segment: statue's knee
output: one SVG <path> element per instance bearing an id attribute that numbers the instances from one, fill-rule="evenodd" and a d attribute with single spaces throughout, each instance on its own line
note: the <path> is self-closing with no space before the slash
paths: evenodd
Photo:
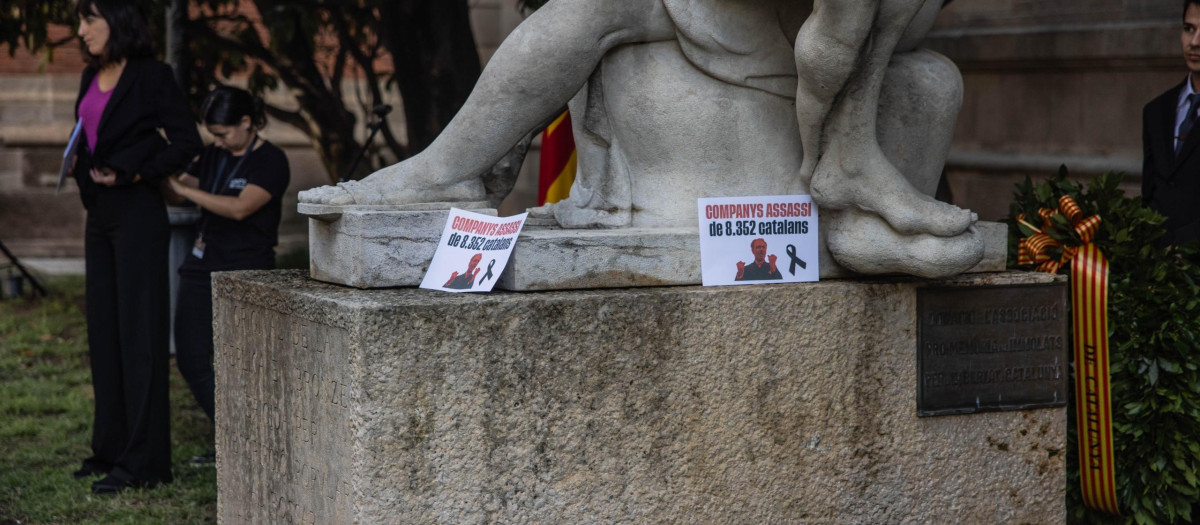
<path id="1" fill-rule="evenodd" d="M 961 105 L 963 93 L 963 82 L 961 73 L 955 64 L 943 55 L 924 49 L 895 55 L 889 65 L 885 82 L 885 89 L 900 89 L 916 95 L 926 102 L 925 106 L 957 113 Z"/>

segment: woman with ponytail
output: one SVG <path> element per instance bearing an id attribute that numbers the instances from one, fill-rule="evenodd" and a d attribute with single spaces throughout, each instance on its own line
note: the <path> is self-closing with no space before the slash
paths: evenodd
<path id="1" fill-rule="evenodd" d="M 175 201 L 188 200 L 201 207 L 201 218 L 197 226 L 197 237 L 179 272 L 180 277 L 175 316 L 176 362 L 193 394 L 210 419 L 214 419 L 214 386 L 211 272 L 271 268 L 275 266 L 274 248 L 281 217 L 282 199 L 290 180 L 288 160 L 282 150 L 258 135 L 266 123 L 262 100 L 241 89 L 223 85 L 208 95 L 201 109 L 202 122 L 214 140 L 181 176 L 167 179 Z M 213 455 L 192 458 L 194 463 L 212 462 Z"/>

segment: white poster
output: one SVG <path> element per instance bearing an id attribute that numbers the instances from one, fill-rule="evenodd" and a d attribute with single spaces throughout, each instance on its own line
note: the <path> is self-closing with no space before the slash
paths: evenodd
<path id="1" fill-rule="evenodd" d="M 708 198 L 698 199 L 702 281 L 705 286 L 773 283 L 778 282 L 810 282 L 819 280 L 818 255 L 818 224 L 816 207 L 809 195 Z"/>
<path id="2" fill-rule="evenodd" d="M 439 245 L 419 288 L 456 292 L 490 292 L 505 268 L 528 213 L 503 218 L 479 214 L 463 210 L 451 208 Z"/>

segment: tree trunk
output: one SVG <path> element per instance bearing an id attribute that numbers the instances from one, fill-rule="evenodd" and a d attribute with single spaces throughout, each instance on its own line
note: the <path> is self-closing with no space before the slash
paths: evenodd
<path id="1" fill-rule="evenodd" d="M 333 183 L 349 177 L 348 169 L 359 149 L 354 133 L 357 119 L 345 106 L 340 85 L 341 75 L 335 72 L 334 78 L 330 79 L 324 76 L 314 60 L 315 52 L 301 17 L 292 17 L 291 37 L 278 46 L 280 68 L 277 72 L 281 78 L 294 92 L 299 102 L 300 114 L 307 126 L 303 131 L 309 136 Z M 286 16 L 288 5 L 270 0 L 257 0 L 256 4 L 259 12 L 266 16 Z"/>
<path id="2" fill-rule="evenodd" d="M 360 164 L 359 173 L 346 173 L 362 147 L 354 136 L 358 119 L 347 109 L 341 84 L 348 59 L 369 70 L 372 60 L 364 60 L 359 50 L 344 49 L 332 69 L 332 77 L 314 59 L 313 28 L 334 20 L 320 18 L 326 14 L 336 18 L 361 9 L 336 5 L 315 9 L 312 4 L 273 0 L 253 0 L 270 33 L 270 44 L 252 31 L 233 35 L 220 34 L 205 22 L 188 23 L 202 73 L 198 86 L 221 82 L 217 75 L 223 55 L 206 52 L 206 46 L 217 46 L 263 62 L 296 97 L 300 108 L 295 112 L 268 107 L 272 116 L 298 128 L 309 137 L 333 182 L 369 174 L 368 162 Z M 462 106 L 482 71 L 470 23 L 467 0 L 380 0 L 377 32 L 381 42 L 393 58 L 396 82 L 404 103 L 408 141 L 407 147 L 395 152 L 401 160 L 429 145 Z M 388 142 L 396 150 L 394 138 Z M 385 138 L 391 130 L 384 128 Z"/>
<path id="3" fill-rule="evenodd" d="M 382 2 L 380 8 L 380 36 L 384 46 L 392 56 L 396 81 L 403 99 L 408 135 L 408 151 L 413 154 L 427 147 L 459 110 L 472 90 L 481 73 L 480 61 L 470 24 L 468 0 L 394 0 Z"/>
<path id="4" fill-rule="evenodd" d="M 176 82 L 184 93 L 188 93 L 190 87 L 188 83 L 188 68 L 191 67 L 188 49 L 186 29 L 188 17 L 188 0 L 171 0 L 166 12 L 166 43 L 165 50 L 166 60 L 173 70 Z"/>

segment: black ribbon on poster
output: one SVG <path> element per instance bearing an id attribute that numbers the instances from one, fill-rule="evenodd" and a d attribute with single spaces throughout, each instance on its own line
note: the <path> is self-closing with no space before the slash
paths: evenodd
<path id="1" fill-rule="evenodd" d="M 485 274 L 477 284 L 478 285 L 482 285 L 484 281 L 493 278 L 493 267 L 497 259 L 492 259 L 489 263 Z"/>
<path id="2" fill-rule="evenodd" d="M 786 252 L 790 259 L 790 264 L 789 271 L 791 275 L 795 276 L 797 264 L 802 269 L 807 269 L 807 263 L 798 257 L 796 253 L 796 246 L 789 244 L 786 248 Z"/>

